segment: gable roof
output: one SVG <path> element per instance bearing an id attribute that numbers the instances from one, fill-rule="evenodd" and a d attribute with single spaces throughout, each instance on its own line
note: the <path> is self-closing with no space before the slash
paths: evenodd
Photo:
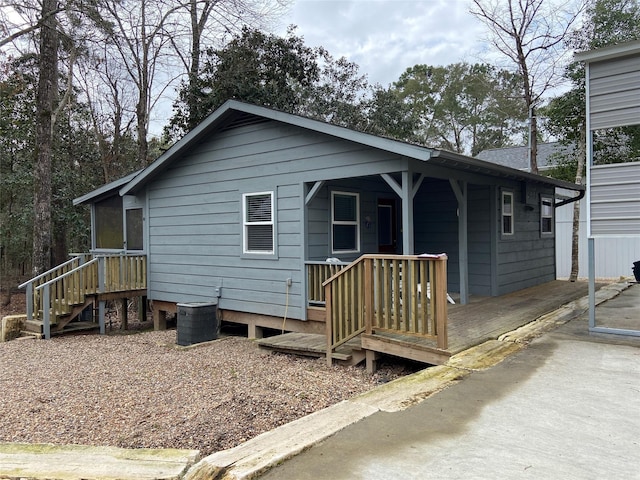
<path id="1" fill-rule="evenodd" d="M 266 107 L 244 103 L 236 100 L 228 100 L 191 131 L 180 140 L 143 171 L 141 175 L 121 189 L 120 194 L 123 195 L 140 188 L 160 173 L 177 157 L 218 128 L 231 124 L 252 123 L 256 121 L 255 117 L 276 121 L 330 135 L 335 137 L 409 157 L 428 161 L 432 153 L 432 149 L 352 130 L 347 128 L 300 116 L 271 109 Z"/>
<path id="2" fill-rule="evenodd" d="M 480 173 L 497 177 L 519 180 L 526 180 L 553 185 L 573 190 L 584 190 L 583 186 L 529 173 L 504 165 L 489 162 L 443 150 L 439 150 L 352 130 L 347 128 L 308 118 L 234 100 L 229 100 L 211 114 L 200 124 L 186 135 L 145 169 L 113 182 L 74 200 L 74 205 L 95 201 L 101 197 L 113 194 L 118 188 L 120 196 L 137 192 L 163 172 L 173 162 L 215 131 L 242 125 L 256 123 L 267 120 L 273 120 L 389 152 L 403 157 L 445 166 L 450 168 Z"/>
<path id="3" fill-rule="evenodd" d="M 484 150 L 477 154 L 475 158 L 489 162 L 510 167 L 524 171 L 530 171 L 529 158 L 529 146 L 518 146 Z M 557 142 L 549 143 L 538 143 L 537 162 L 539 170 L 546 170 L 555 166 L 555 154 L 571 154 L 574 150 L 574 146 L 566 146 Z"/>

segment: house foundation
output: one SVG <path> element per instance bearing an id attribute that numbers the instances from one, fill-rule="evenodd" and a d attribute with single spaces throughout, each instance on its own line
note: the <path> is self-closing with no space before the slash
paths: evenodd
<path id="1" fill-rule="evenodd" d="M 304 321 L 298 319 L 284 318 L 272 316 L 242 312 L 230 310 L 223 310 L 219 309 L 218 314 L 221 321 L 248 326 L 248 338 L 253 339 L 263 338 L 263 329 L 279 330 L 289 332 L 322 334 L 326 334 L 325 320 L 318 314 L 312 319 Z M 151 304 L 154 328 L 154 330 L 165 330 L 167 327 L 167 314 L 177 314 L 177 303 L 158 301 L 152 301 Z"/>

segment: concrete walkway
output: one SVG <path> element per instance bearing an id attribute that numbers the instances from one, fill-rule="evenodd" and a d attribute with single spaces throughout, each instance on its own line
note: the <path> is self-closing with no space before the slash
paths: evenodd
<path id="1" fill-rule="evenodd" d="M 262 479 L 423 479 L 427 478 L 468 479 L 556 478 L 561 479 L 640 479 L 640 338 L 597 334 L 589 334 L 587 316 L 582 316 L 531 342 L 527 348 L 507 357 L 493 368 L 474 370 L 460 382 L 403 411 L 392 413 L 380 411 L 347 428 L 263 475 Z M 640 329 L 640 285 L 634 285 L 598 308 L 599 319 L 615 324 L 615 315 L 623 315 Z M 617 311 L 617 303 L 624 307 Z"/>

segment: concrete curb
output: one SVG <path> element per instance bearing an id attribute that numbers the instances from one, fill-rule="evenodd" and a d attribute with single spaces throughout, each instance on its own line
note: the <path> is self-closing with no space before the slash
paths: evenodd
<path id="1" fill-rule="evenodd" d="M 242 444 L 230 449 L 217 452 L 205 458 L 189 470 L 185 476 L 185 480 L 208 480 L 220 478 L 230 479 L 253 478 L 262 472 L 295 455 L 344 428 L 376 412 L 374 407 L 349 401 L 344 401 L 262 434 Z"/>
<path id="2" fill-rule="evenodd" d="M 361 395 L 272 430 L 229 450 L 217 452 L 205 458 L 191 468 L 185 476 L 184 480 L 247 480 L 252 479 L 352 424 L 379 411 L 392 412 L 405 409 L 461 380 L 473 372 L 490 368 L 526 347 L 530 341 L 583 314 L 588 308 L 588 296 L 567 304 L 511 332 L 452 356 L 446 365 L 432 367 L 385 384 Z M 596 305 L 615 297 L 631 285 L 627 281 L 604 286 L 596 292 Z"/>
<path id="3" fill-rule="evenodd" d="M 114 447 L 69 445 L 61 446 L 49 444 L 10 444 L 0 444 L 0 479 L 21 480 L 27 478 L 34 478 L 62 480 L 115 480 L 119 479 L 136 480 L 178 480 L 199 459 L 199 450 L 159 449 L 127 449 Z"/>

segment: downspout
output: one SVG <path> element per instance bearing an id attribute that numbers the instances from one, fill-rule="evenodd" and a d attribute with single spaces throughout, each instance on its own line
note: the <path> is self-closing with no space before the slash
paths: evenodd
<path id="1" fill-rule="evenodd" d="M 582 189 L 584 190 L 580 190 L 578 195 L 574 197 L 567 199 L 557 203 L 554 203 L 554 209 L 555 209 L 568 204 L 573 203 L 580 200 L 585 197 L 586 191 L 586 189 Z"/>

